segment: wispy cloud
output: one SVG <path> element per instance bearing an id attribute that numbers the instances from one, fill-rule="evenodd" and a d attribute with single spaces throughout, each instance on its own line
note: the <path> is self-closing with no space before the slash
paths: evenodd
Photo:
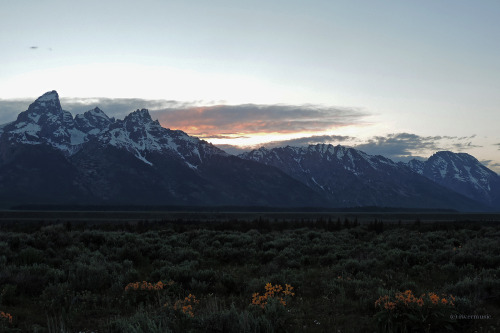
<path id="1" fill-rule="evenodd" d="M 395 160 L 406 160 L 440 150 L 464 151 L 469 149 L 481 147 L 472 143 L 476 135 L 463 137 L 449 136 L 420 136 L 416 134 L 406 133 L 396 133 L 385 136 L 377 136 L 369 139 L 367 143 L 356 145 L 356 148 L 373 155 L 382 155 Z"/>
<path id="2" fill-rule="evenodd" d="M 30 46 L 29 49 L 31 50 L 35 50 L 42 49 L 38 46 L 37 46 L 33 45 L 35 46 Z M 53 48 L 49 47 L 47 48 L 46 49 L 46 50 L 51 51 L 53 50 L 51 49 Z"/>

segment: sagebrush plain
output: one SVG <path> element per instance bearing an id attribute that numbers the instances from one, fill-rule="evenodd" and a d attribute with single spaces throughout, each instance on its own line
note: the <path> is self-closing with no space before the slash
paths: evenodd
<path id="1" fill-rule="evenodd" d="M 21 212 L 0 215 L 0 310 L 5 315 L 0 318 L 1 331 L 10 332 L 305 332 L 433 332 L 471 331 L 494 332 L 500 325 L 500 216 L 493 214 L 412 213 L 269 213 L 81 212 Z"/>

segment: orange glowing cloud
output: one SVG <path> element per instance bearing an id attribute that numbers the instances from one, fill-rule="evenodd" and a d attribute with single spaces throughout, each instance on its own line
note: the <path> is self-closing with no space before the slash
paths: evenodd
<path id="1" fill-rule="evenodd" d="M 208 137 L 220 135 L 241 135 L 275 133 L 320 132 L 325 130 L 359 124 L 363 124 L 363 118 L 369 114 L 357 109 L 339 108 L 308 105 L 302 106 L 278 105 L 262 105 L 246 104 L 244 105 L 228 106 L 224 105 L 203 107 L 171 108 L 152 112 L 153 118 L 157 118 L 164 127 L 182 130 L 192 135 Z"/>

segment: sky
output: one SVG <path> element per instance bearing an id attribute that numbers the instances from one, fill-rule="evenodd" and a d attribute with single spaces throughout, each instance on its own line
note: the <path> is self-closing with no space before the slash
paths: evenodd
<path id="1" fill-rule="evenodd" d="M 500 40 L 500 2 L 496 0 L 426 0 L 412 1 L 360 0 L 338 1 L 333 0 L 173 1 L 164 0 L 118 1 L 17 0 L 2 2 L 0 16 L 0 124 L 11 121 L 35 99 L 47 91 L 57 90 L 64 109 L 76 114 L 98 106 L 109 115 L 120 118 L 138 108 L 147 108 L 164 127 L 181 130 L 209 141 L 232 153 L 263 146 L 298 145 L 328 143 L 354 147 L 371 154 L 381 154 L 396 161 L 427 157 L 440 150 L 470 153 L 495 172 L 500 173 Z"/>

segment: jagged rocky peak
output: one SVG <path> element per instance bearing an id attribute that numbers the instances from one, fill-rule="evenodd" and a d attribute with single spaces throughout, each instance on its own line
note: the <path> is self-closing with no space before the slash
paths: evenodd
<path id="1" fill-rule="evenodd" d="M 41 117 L 45 119 L 46 117 L 59 116 L 63 111 L 60 104 L 59 97 L 56 91 L 51 91 L 44 94 L 37 99 L 29 105 L 28 110 L 20 113 L 17 118 L 17 122 L 38 123 Z"/>
<path id="2" fill-rule="evenodd" d="M 162 131 L 163 129 L 157 120 L 153 121 L 149 112 L 147 109 L 139 109 L 127 115 L 123 120 L 122 125 L 127 131 L 131 133 L 135 133 L 132 139 L 135 140 L 143 136 L 147 131 L 155 136 L 162 136 Z"/>
<path id="3" fill-rule="evenodd" d="M 137 109 L 136 111 L 132 112 L 124 118 L 124 122 L 127 123 L 127 122 L 140 123 L 146 124 L 147 123 L 153 122 L 153 121 L 149 112 L 147 109 Z"/>
<path id="4" fill-rule="evenodd" d="M 321 154 L 325 154 L 329 153 L 334 150 L 334 146 L 330 144 L 318 144 L 314 145 L 310 145 L 308 148 L 309 151 L 315 151 L 320 153 Z"/>
<path id="5" fill-rule="evenodd" d="M 113 121 L 114 119 L 113 118 L 109 118 L 102 110 L 97 107 L 94 108 L 94 109 L 87 111 L 82 116 L 90 121 L 99 122 L 103 122 L 108 123 Z"/>
<path id="6" fill-rule="evenodd" d="M 110 119 L 99 107 L 95 107 L 94 109 L 87 111 L 83 114 L 86 115 L 88 117 L 97 117 L 106 119 Z"/>
<path id="7" fill-rule="evenodd" d="M 83 114 L 76 115 L 74 120 L 77 128 L 84 132 L 91 132 L 88 134 L 95 134 L 100 131 L 104 130 L 108 128 L 110 124 L 114 122 L 114 118 L 110 118 L 100 109 L 97 107 L 93 109 L 88 111 Z"/>
<path id="8" fill-rule="evenodd" d="M 62 111 L 58 93 L 54 90 L 44 94 L 37 99 L 36 98 L 35 102 L 30 105 L 28 109 L 33 111 L 37 110 L 58 111 Z"/>
<path id="9" fill-rule="evenodd" d="M 47 102 L 53 101 L 56 100 L 58 101 L 59 100 L 59 96 L 57 92 L 58 91 L 53 90 L 45 93 L 36 100 L 42 102 L 42 101 Z"/>
<path id="10" fill-rule="evenodd" d="M 241 157 L 245 159 L 258 161 L 265 156 L 270 152 L 267 148 L 263 147 L 259 147 L 261 148 L 240 154 L 240 158 Z"/>

